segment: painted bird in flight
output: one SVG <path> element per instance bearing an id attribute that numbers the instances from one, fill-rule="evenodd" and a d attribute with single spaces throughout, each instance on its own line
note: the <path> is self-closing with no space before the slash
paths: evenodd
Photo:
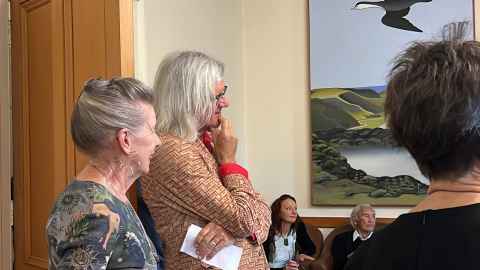
<path id="1" fill-rule="evenodd" d="M 361 10 L 369 8 L 383 8 L 386 12 L 381 20 L 384 25 L 391 27 L 408 31 L 423 32 L 423 31 L 411 23 L 408 19 L 404 18 L 409 12 L 412 5 L 422 2 L 430 2 L 433 0 L 386 0 L 377 2 L 367 1 L 361 1 L 356 3 L 352 9 L 357 10 Z"/>

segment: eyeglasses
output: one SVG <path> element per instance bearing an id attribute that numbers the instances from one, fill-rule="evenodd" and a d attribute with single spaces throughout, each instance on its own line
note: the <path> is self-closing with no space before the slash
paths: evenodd
<path id="1" fill-rule="evenodd" d="M 218 101 L 226 94 L 228 86 L 226 84 L 223 89 L 223 90 L 224 91 L 219 94 L 215 96 L 216 101 Z"/>

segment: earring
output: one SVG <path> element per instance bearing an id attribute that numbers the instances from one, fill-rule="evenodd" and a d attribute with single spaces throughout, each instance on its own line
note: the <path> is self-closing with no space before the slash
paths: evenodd
<path id="1" fill-rule="evenodd" d="M 128 177 L 131 178 L 133 177 L 134 173 L 133 169 L 130 165 L 129 167 L 129 173 Z"/>

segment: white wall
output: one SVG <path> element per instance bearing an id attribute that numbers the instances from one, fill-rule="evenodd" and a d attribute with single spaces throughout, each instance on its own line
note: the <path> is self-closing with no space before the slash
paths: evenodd
<path id="1" fill-rule="evenodd" d="M 289 193 L 296 197 L 302 216 L 349 216 L 350 208 L 328 208 L 312 207 L 310 203 L 310 143 L 308 77 L 308 47 L 307 0 L 179 0 L 175 1 L 163 0 L 145 0 L 138 2 L 137 21 L 136 72 L 139 78 L 152 84 L 156 67 L 164 55 L 172 50 L 189 49 L 203 50 L 225 62 L 227 67 L 226 76 L 233 88 L 228 94 L 232 102 L 231 108 L 227 110 L 227 114 L 234 122 L 240 141 L 239 161 L 249 169 L 255 188 L 270 203 L 282 193 Z M 381 208 L 376 210 L 379 217 L 395 217 L 408 210 L 404 208 Z"/>
<path id="2" fill-rule="evenodd" d="M 310 124 L 308 82 L 308 0 L 263 0 L 259 1 L 245 0 L 243 27 L 244 31 L 245 75 L 245 89 L 246 93 L 245 112 L 248 158 L 251 173 L 257 189 L 270 202 L 283 193 L 289 193 L 296 197 L 301 216 L 349 216 L 351 207 L 312 207 L 310 201 L 310 163 Z M 409 209 L 406 208 L 377 208 L 377 217 L 395 217 Z"/>

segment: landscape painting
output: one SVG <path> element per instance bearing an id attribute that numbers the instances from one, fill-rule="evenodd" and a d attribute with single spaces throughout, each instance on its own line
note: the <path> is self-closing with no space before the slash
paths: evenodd
<path id="1" fill-rule="evenodd" d="M 310 110 L 312 153 L 312 181 L 311 192 L 313 205 L 334 205 L 343 206 L 367 203 L 379 206 L 413 206 L 425 197 L 429 182 L 420 172 L 414 160 L 404 148 L 398 147 L 385 124 L 384 105 L 388 75 L 393 58 L 414 41 L 431 40 L 442 38 L 439 34 L 444 26 L 450 22 L 463 21 L 473 21 L 473 0 L 423 0 L 419 1 L 405 0 L 378 1 L 374 2 L 343 0 L 332 1 L 320 0 L 309 0 L 310 51 Z M 473 22 L 467 37 L 473 39 Z"/>
<path id="2" fill-rule="evenodd" d="M 318 204 L 332 204 L 339 205 L 365 203 L 388 205 L 408 205 L 422 199 L 427 189 L 426 180 L 418 171 L 413 161 L 405 150 L 395 147 L 395 143 L 385 125 L 383 106 L 385 96 L 384 85 L 366 88 L 333 88 L 317 89 L 311 92 L 312 137 L 313 193 L 313 203 Z M 378 172 L 383 169 L 385 175 L 378 176 Z M 417 171 L 416 177 L 409 175 Z M 389 176 L 396 170 L 395 176 Z"/>

